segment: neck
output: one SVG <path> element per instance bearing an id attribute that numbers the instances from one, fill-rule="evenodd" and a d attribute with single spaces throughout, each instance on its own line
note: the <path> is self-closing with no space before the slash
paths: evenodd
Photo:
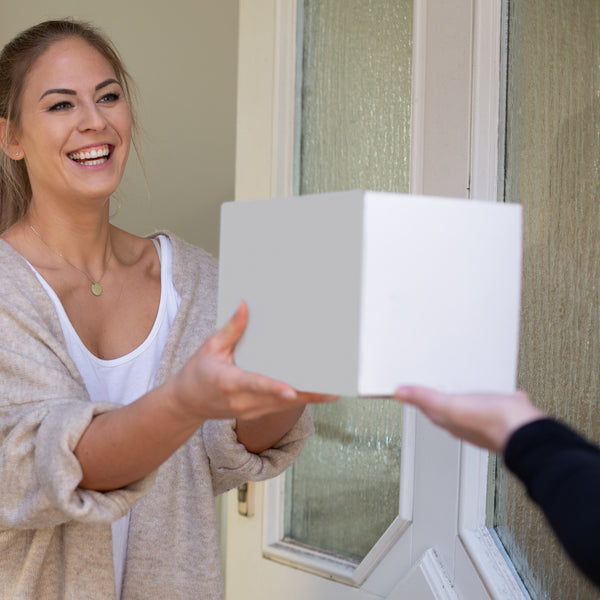
<path id="1" fill-rule="evenodd" d="M 66 216 L 57 211 L 43 210 L 33 203 L 23 223 L 29 228 L 52 250 L 73 266 L 88 273 L 91 278 L 98 278 L 104 273 L 108 261 L 112 255 L 111 228 L 108 217 L 108 204 L 100 211 L 90 212 L 83 214 Z"/>

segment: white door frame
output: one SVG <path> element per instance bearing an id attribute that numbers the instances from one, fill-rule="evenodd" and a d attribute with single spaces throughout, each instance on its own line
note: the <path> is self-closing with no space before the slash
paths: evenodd
<path id="1" fill-rule="evenodd" d="M 401 528 L 401 536 L 392 550 L 370 567 L 361 598 L 448 598 L 514 600 L 527 597 L 503 554 L 485 527 L 487 472 L 487 454 L 444 433 L 408 406 L 405 410 L 402 453 L 401 516 L 411 526 Z M 501 0 L 415 0 L 413 51 L 411 189 L 413 193 L 496 200 L 500 54 Z M 293 174 L 296 89 L 296 0 L 240 0 L 236 176 L 236 200 L 291 195 L 293 188 Z M 267 562 L 267 571 L 288 569 L 263 558 L 263 553 L 277 558 L 277 551 L 268 550 L 277 532 L 264 516 L 281 512 L 281 481 L 256 486 L 256 515 L 250 519 L 237 516 L 237 499 L 234 493 L 229 494 L 226 531 L 228 599 L 235 600 L 248 590 L 246 578 L 231 573 L 231 564 L 246 564 L 249 573 Z M 326 598 L 355 597 L 351 587 L 342 595 L 332 586 Z M 400 582 L 390 579 L 390 573 L 406 573 Z M 298 570 L 290 569 L 292 579 L 300 577 Z M 352 586 L 352 574 L 342 574 Z M 429 504 L 437 501 L 434 511 Z"/>

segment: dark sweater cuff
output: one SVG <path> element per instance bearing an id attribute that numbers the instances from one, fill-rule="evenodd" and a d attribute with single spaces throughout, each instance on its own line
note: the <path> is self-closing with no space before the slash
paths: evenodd
<path id="1" fill-rule="evenodd" d="M 579 448 L 598 453 L 598 450 L 577 433 L 566 425 L 554 419 L 546 418 L 528 423 L 515 431 L 510 438 L 505 449 L 504 456 L 507 467 L 519 477 L 526 476 L 530 467 L 540 459 L 543 461 L 549 447 L 554 448 L 568 447 L 572 449 Z"/>

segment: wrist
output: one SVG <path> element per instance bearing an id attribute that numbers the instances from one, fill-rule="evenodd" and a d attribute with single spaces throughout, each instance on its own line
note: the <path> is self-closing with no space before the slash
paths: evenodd
<path id="1" fill-rule="evenodd" d="M 174 423 L 185 429 L 198 429 L 207 419 L 200 416 L 197 411 L 191 410 L 192 404 L 187 397 L 179 380 L 179 374 L 167 380 L 167 381 L 154 390 L 162 395 L 167 413 Z"/>
<path id="2" fill-rule="evenodd" d="M 504 451 L 510 439 L 515 432 L 531 422 L 541 419 L 546 418 L 547 414 L 529 402 L 529 398 L 525 397 L 526 401 L 522 403 L 506 414 L 507 420 L 506 419 L 505 432 L 501 444 L 501 451 Z"/>

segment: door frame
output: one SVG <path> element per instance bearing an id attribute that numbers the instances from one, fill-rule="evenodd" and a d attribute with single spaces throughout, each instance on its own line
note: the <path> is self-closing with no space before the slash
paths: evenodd
<path id="1" fill-rule="evenodd" d="M 415 0 L 414 13 L 411 160 L 411 192 L 497 201 L 499 86 L 502 0 Z M 488 453 L 448 436 L 411 407 L 404 407 L 401 495 L 402 517 L 410 522 L 410 527 L 402 527 L 399 546 L 378 564 L 364 591 L 374 598 L 400 598 L 424 580 L 435 598 L 491 598 L 498 600 L 529 598 L 505 554 L 485 526 L 487 495 Z M 294 163 L 296 132 L 296 0 L 240 1 L 238 64 L 238 90 L 235 200 L 292 195 L 294 187 Z M 225 529 L 227 560 L 225 571 L 230 574 L 230 561 L 247 560 L 247 550 L 240 547 L 240 536 L 247 535 L 258 541 L 260 557 L 271 554 L 274 531 L 264 514 L 282 514 L 282 480 L 256 485 L 256 516 L 252 519 L 237 516 L 237 495 L 229 493 Z M 456 482 L 456 497 L 440 508 L 439 518 L 420 524 L 423 519 L 420 497 L 444 498 L 449 480 Z M 401 582 L 391 582 L 383 570 L 391 562 L 408 575 Z M 439 468 L 441 456 L 445 467 Z"/>

